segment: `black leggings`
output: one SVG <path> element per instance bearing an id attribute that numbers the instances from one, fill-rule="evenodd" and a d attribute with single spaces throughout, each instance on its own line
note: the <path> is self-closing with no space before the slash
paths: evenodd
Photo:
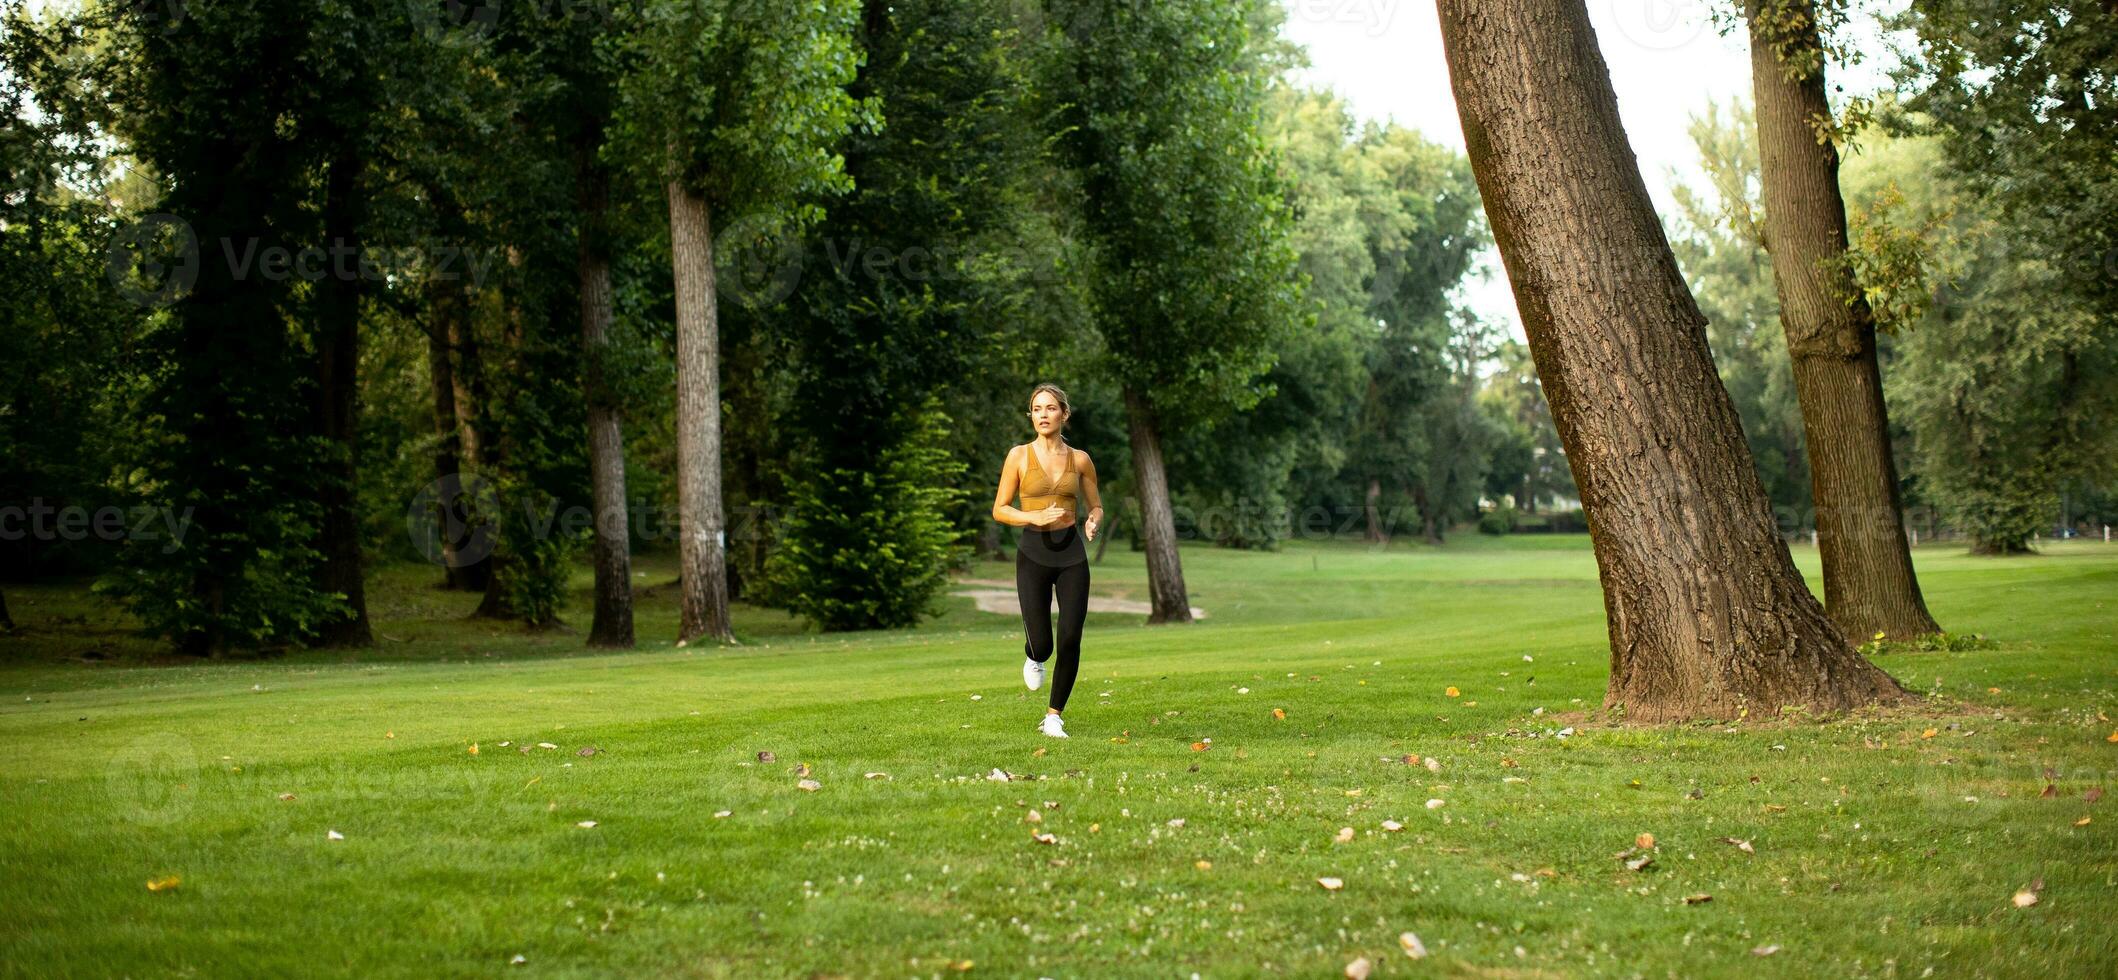
<path id="1" fill-rule="evenodd" d="M 1044 566 L 1019 553 L 1016 557 L 1017 590 L 1026 632 L 1025 655 L 1042 664 L 1050 661 L 1055 651 L 1051 618 L 1052 595 L 1057 591 L 1059 618 L 1056 648 L 1057 662 L 1049 675 L 1049 708 L 1062 712 L 1076 680 L 1090 581 L 1089 564 L 1085 561 L 1058 568 Z"/>

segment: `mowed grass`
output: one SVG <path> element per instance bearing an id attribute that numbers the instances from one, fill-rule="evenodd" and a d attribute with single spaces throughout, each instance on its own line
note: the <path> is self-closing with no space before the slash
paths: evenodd
<path id="1" fill-rule="evenodd" d="M 9 975 L 238 974 L 1115 977 L 1333 975 L 1365 956 L 1380 975 L 2108 976 L 2118 962 L 2118 813 L 2084 795 L 2118 787 L 2118 546 L 2068 543 L 2031 558 L 1976 559 L 1935 547 L 1916 553 L 1929 603 L 1947 628 L 1991 636 L 1990 650 L 1884 654 L 1878 662 L 1928 700 L 1913 710 L 1815 723 L 1762 719 L 1651 728 L 1614 728 L 1595 718 L 1609 659 L 1592 557 L 1583 538 L 1464 539 L 1442 549 L 1296 541 L 1279 553 L 1183 550 L 1199 624 L 1146 628 L 1138 616 L 1092 614 L 1064 742 L 1033 732 L 1046 695 L 1020 687 L 1020 624 L 952 597 L 946 615 L 915 631 L 815 636 L 776 612 L 739 608 L 740 648 L 677 649 L 669 564 L 641 562 L 640 651 L 584 652 L 580 637 L 463 621 L 474 599 L 431 589 L 432 568 L 387 568 L 371 585 L 379 648 L 204 665 L 159 661 L 80 586 L 9 589 L 21 633 L 0 641 L 0 949 Z M 1116 545 L 1093 573 L 1096 593 L 1145 598 L 1142 558 Z M 1653 864 L 1631 871 L 1616 855 L 1653 834 Z M 586 625 L 585 571 L 567 615 Z M 1415 932 L 1431 955 L 1415 962 L 1399 948 Z M 972 577 L 1010 579 L 1012 567 L 992 562 Z M 797 788 L 803 762 L 821 789 Z"/>

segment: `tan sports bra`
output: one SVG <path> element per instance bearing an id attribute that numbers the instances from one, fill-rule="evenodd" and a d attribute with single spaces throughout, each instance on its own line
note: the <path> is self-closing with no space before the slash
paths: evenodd
<path id="1" fill-rule="evenodd" d="M 1073 511 L 1077 505 L 1078 474 L 1072 466 L 1072 446 L 1065 447 L 1065 465 L 1056 480 L 1046 474 L 1038 460 L 1039 455 L 1033 443 L 1023 446 L 1027 459 L 1024 473 L 1019 486 L 1021 504 L 1020 509 L 1027 512 L 1034 512 L 1056 504 Z"/>

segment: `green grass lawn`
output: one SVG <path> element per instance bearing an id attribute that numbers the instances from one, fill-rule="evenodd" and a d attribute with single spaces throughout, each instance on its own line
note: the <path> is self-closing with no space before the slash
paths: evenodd
<path id="1" fill-rule="evenodd" d="M 2118 786 L 2118 545 L 2057 544 L 2036 558 L 1976 559 L 1938 547 L 1916 553 L 1927 598 L 1946 628 L 1991 637 L 1991 649 L 1878 657 L 1928 703 L 1887 717 L 1626 729 L 1596 721 L 1608 659 L 1593 561 L 1584 538 L 1465 539 L 1442 549 L 1296 541 L 1277 554 L 1185 548 L 1185 572 L 1205 622 L 1147 629 L 1135 615 L 1092 614 L 1065 742 L 1034 733 L 1045 695 L 1020 687 L 1020 624 L 960 599 L 918 631 L 816 636 L 775 612 L 738 608 L 741 648 L 677 650 L 670 563 L 641 561 L 640 651 L 589 654 L 577 633 L 535 635 L 462 619 L 476 600 L 431 589 L 432 568 L 386 568 L 370 585 L 379 648 L 208 664 L 166 662 L 78 585 L 8 589 L 20 633 L 0 641 L 0 971 L 22 975 L 445 974 L 755 976 L 1333 976 L 1364 955 L 1378 975 L 1538 975 L 2109 976 L 2118 966 L 2118 814 L 2083 794 Z M 1096 593 L 1145 598 L 1142 557 L 1115 547 L 1093 574 Z M 1617 855 L 1653 834 L 1652 864 L 1633 871 Z M 568 615 L 586 626 L 585 570 Z M 1431 954 L 1416 962 L 1399 949 L 1409 931 Z M 1012 578 L 1012 566 L 991 563 L 973 577 Z M 2010 899 L 2041 879 L 2032 907 Z M 797 788 L 804 762 L 821 788 Z"/>

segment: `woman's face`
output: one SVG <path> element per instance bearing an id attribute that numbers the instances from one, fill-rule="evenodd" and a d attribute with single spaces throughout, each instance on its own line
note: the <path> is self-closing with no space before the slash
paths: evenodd
<path id="1" fill-rule="evenodd" d="M 1034 426 L 1039 435 L 1052 435 L 1058 433 L 1066 417 L 1056 397 L 1050 391 L 1039 391 L 1033 399 L 1029 413 Z"/>

